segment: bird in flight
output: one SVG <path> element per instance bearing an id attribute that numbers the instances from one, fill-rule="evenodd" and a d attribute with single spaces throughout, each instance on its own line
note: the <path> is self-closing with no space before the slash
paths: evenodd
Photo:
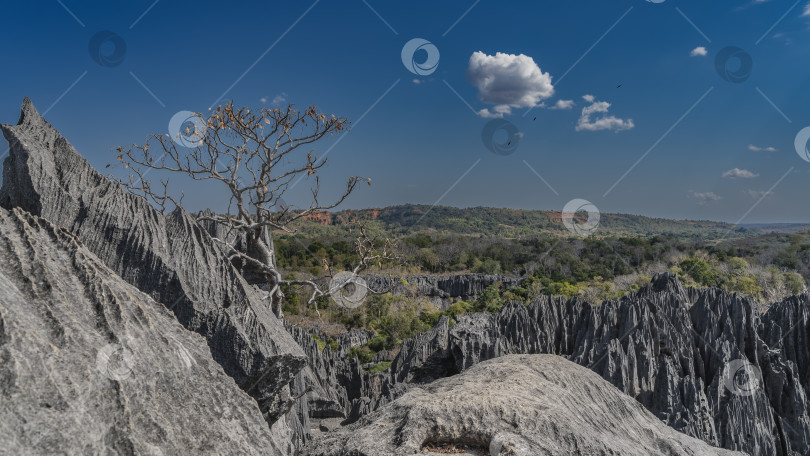
<path id="1" fill-rule="evenodd" d="M 621 88 L 623 84 L 622 85 L 621 83 L 617 85 L 617 88 Z"/>

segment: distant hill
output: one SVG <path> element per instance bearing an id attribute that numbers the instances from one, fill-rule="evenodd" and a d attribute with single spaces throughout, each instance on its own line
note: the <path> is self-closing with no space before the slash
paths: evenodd
<path id="1" fill-rule="evenodd" d="M 340 231 L 333 229 L 362 222 L 371 231 L 399 236 L 425 231 L 446 232 L 476 236 L 507 238 L 516 238 L 546 234 L 570 234 L 561 222 L 560 212 L 549 211 L 490 208 L 486 207 L 458 208 L 444 206 L 412 205 L 408 204 L 377 209 L 347 210 L 332 212 L 320 212 L 299 223 L 299 229 L 302 234 L 337 235 Z M 679 238 L 707 240 L 744 237 L 762 233 L 758 228 L 747 228 L 724 222 L 704 221 L 674 220 L 623 214 L 601 214 L 600 225 L 595 235 L 601 236 L 651 237 L 658 235 L 667 235 Z"/>
<path id="2" fill-rule="evenodd" d="M 810 230 L 810 224 L 806 223 L 760 223 L 758 224 L 741 224 L 741 226 L 747 229 L 754 230 L 765 233 L 793 233 L 808 230 Z"/>

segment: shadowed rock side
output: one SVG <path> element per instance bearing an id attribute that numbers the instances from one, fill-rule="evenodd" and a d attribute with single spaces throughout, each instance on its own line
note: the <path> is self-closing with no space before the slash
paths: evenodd
<path id="1" fill-rule="evenodd" d="M 479 450 L 478 454 L 535 456 L 546 455 L 621 455 L 625 456 L 678 455 L 743 455 L 738 453 L 712 447 L 701 441 L 677 432 L 665 425 L 636 401 L 620 392 L 594 372 L 555 355 L 510 355 L 481 363 L 458 375 L 413 388 L 393 402 L 365 417 L 355 424 L 316 439 L 304 450 L 305 454 L 322 456 L 341 455 L 402 455 L 418 453 L 424 447 L 440 447 L 448 444 L 467 445 Z"/>
<path id="2" fill-rule="evenodd" d="M 18 209 L 10 212 L 0 208 L 0 455 L 48 454 L 290 454 L 288 435 L 271 432 L 254 400 L 245 394 L 212 358 L 204 338 L 183 328 L 165 307 L 120 278 L 68 232 Z"/>
<path id="3" fill-rule="evenodd" d="M 243 389 L 256 399 L 267 420 L 272 424 L 290 408 L 288 384 L 306 363 L 305 355 L 264 303 L 259 293 L 242 279 L 203 229 L 185 211 L 177 210 L 166 216 L 154 210 L 147 201 L 131 194 L 93 169 L 57 131 L 40 116 L 30 101 L 25 98 L 18 126 L 0 126 L 10 145 L 10 156 L 5 160 L 2 187 L 0 191 L 0 206 L 22 208 L 76 234 L 84 245 L 124 279 L 166 306 L 186 328 L 204 335 L 214 358 Z"/>
<path id="4" fill-rule="evenodd" d="M 773 305 L 762 317 L 748 300 L 714 289 L 684 289 L 674 276 L 666 274 L 657 277 L 653 284 L 621 300 L 593 306 L 578 299 L 542 298 L 527 306 L 515 303 L 507 305 L 497 314 L 463 314 L 452 328 L 445 317 L 431 330 L 405 342 L 389 370 L 371 377 L 362 371 L 352 376 L 333 374 L 338 383 L 323 381 L 320 370 L 312 371 L 322 384 L 336 385 L 336 391 L 323 391 L 322 396 L 346 394 L 352 404 L 345 412 L 349 423 L 393 400 L 409 388 L 464 371 L 486 360 L 510 354 L 558 354 L 597 373 L 674 429 L 718 447 L 741 451 L 753 455 L 777 455 L 810 454 L 810 423 L 807 410 L 806 388 L 810 382 L 809 297 L 805 294 Z M 725 369 L 743 360 L 751 363 L 763 379 L 738 389 Z M 318 362 L 331 366 L 326 372 L 349 372 L 352 367 L 326 350 L 314 353 L 303 345 L 312 358 L 324 358 Z"/>

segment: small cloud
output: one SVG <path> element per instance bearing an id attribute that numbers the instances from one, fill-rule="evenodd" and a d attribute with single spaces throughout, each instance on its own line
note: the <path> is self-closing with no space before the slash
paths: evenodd
<path id="1" fill-rule="evenodd" d="M 757 199 L 764 198 L 762 197 L 769 196 L 773 196 L 773 192 L 764 191 L 760 191 L 751 189 L 749 189 L 744 192 L 747 194 L 751 197 Z"/>
<path id="2" fill-rule="evenodd" d="M 698 200 L 698 205 L 707 205 L 719 201 L 723 199 L 723 197 L 718 195 L 713 192 L 700 192 L 690 191 L 690 198 Z"/>
<path id="3" fill-rule="evenodd" d="M 488 55 L 480 51 L 476 51 L 470 57 L 466 74 L 469 82 L 478 88 L 478 97 L 482 102 L 495 105 L 491 111 L 484 109 L 478 113 L 483 117 L 502 117 L 511 113 L 511 108 L 532 108 L 540 105 L 542 101 L 552 96 L 554 92 L 550 73 L 542 71 L 532 58 L 523 54 L 516 55 L 498 52 L 494 55 Z"/>
<path id="4" fill-rule="evenodd" d="M 700 46 L 695 48 L 690 52 L 690 56 L 694 57 L 697 56 L 705 56 L 709 53 L 708 52 L 706 48 L 702 46 Z"/>
<path id="5" fill-rule="evenodd" d="M 557 110 L 564 110 L 571 109 L 574 105 L 574 104 L 573 100 L 564 100 L 560 99 L 552 106 L 548 109 Z"/>
<path id="6" fill-rule="evenodd" d="M 277 95 L 272 99 L 271 104 L 275 106 L 281 105 L 287 101 L 287 95 L 285 92 L 281 92 L 283 93 Z"/>
<path id="7" fill-rule="evenodd" d="M 772 39 L 777 40 L 781 40 L 786 45 L 791 45 L 793 42 L 792 38 L 785 33 L 783 32 L 779 32 L 781 33 L 775 33 L 772 37 Z"/>
<path id="8" fill-rule="evenodd" d="M 478 116 L 485 118 L 501 118 L 505 115 L 511 114 L 511 110 L 509 106 L 499 105 L 493 107 L 491 111 L 487 109 L 483 109 L 478 112 Z"/>
<path id="9" fill-rule="evenodd" d="M 776 148 L 769 146 L 765 147 L 761 147 L 751 144 L 747 147 L 750 151 L 759 152 L 763 151 L 768 152 L 776 152 L 777 150 Z"/>
<path id="10" fill-rule="evenodd" d="M 617 132 L 634 128 L 634 124 L 632 119 L 623 119 L 607 115 L 609 109 L 612 104 L 605 102 L 596 102 L 592 95 L 586 95 L 582 98 L 592 103 L 592 104 L 583 108 L 575 130 L 580 131 L 584 130 L 589 131 L 612 130 Z"/>
<path id="11" fill-rule="evenodd" d="M 420 79 L 414 78 L 413 80 L 412 78 L 412 83 L 417 85 L 422 83 L 423 81 Z"/>
<path id="12" fill-rule="evenodd" d="M 260 101 L 263 105 L 264 104 L 267 102 L 267 97 L 262 97 L 261 99 L 260 97 Z"/>
<path id="13" fill-rule="evenodd" d="M 748 170 L 736 168 L 732 168 L 734 169 L 729 170 L 722 174 L 722 178 L 730 178 L 734 179 L 739 178 L 755 178 L 759 176 L 759 175 L 752 172 Z"/>
<path id="14" fill-rule="evenodd" d="M 809 3 L 805 5 L 803 12 L 801 16 L 804 17 L 810 17 L 810 3 Z"/>

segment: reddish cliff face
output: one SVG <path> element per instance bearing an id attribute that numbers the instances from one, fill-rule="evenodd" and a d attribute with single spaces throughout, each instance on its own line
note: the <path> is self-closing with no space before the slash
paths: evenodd
<path id="1" fill-rule="evenodd" d="M 302 216 L 302 220 L 304 220 L 316 223 L 323 225 L 331 225 L 333 217 L 331 213 L 327 211 L 317 211 L 319 212 L 314 212 L 303 217 Z"/>

